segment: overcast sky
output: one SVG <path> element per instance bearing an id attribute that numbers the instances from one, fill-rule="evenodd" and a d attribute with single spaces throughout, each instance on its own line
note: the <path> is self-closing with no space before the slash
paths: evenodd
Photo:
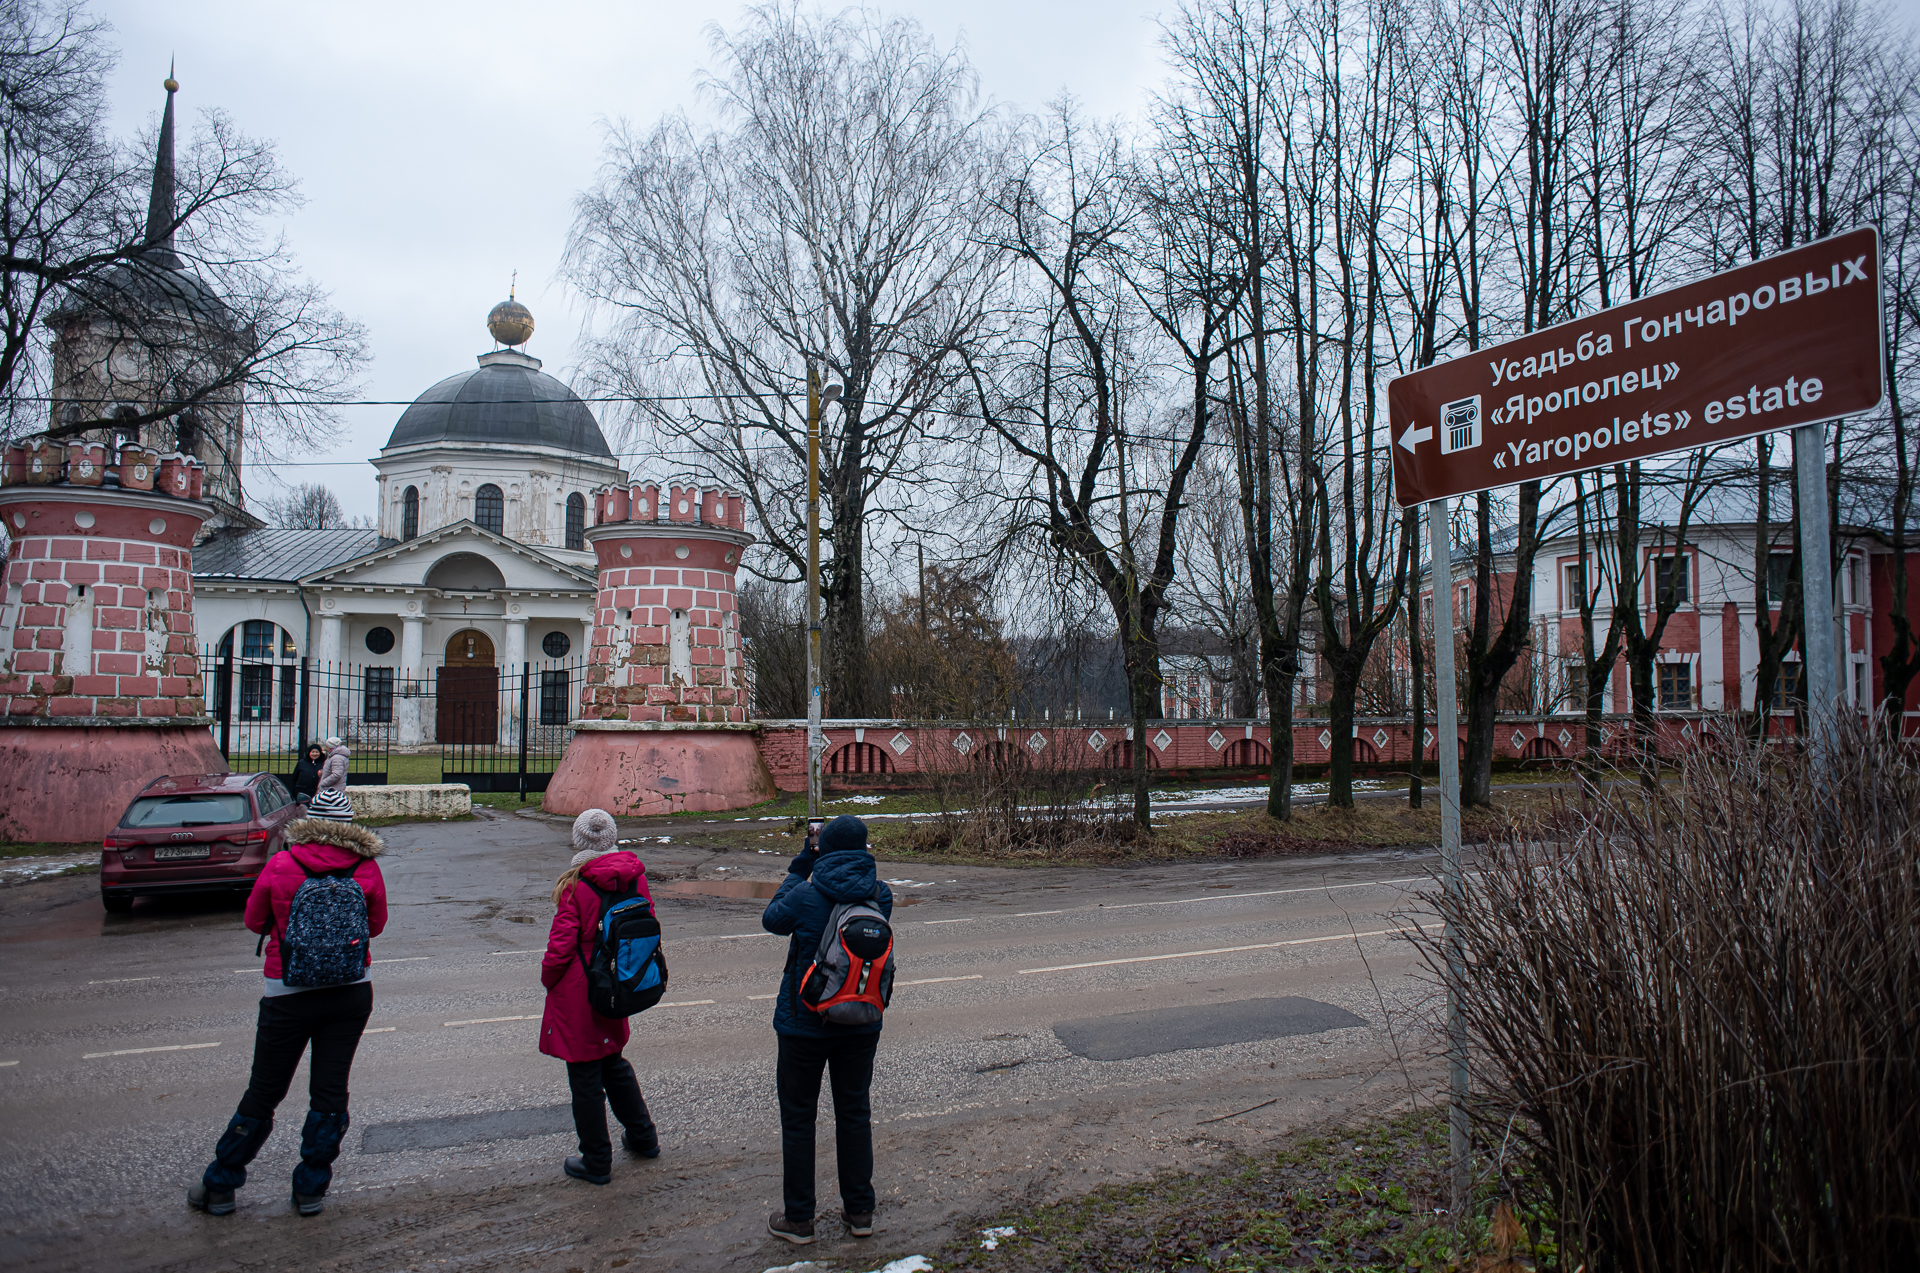
<path id="1" fill-rule="evenodd" d="M 255 0 L 96 0 L 92 9 L 112 23 L 120 59 L 110 87 L 114 127 L 125 135 L 157 122 L 169 56 L 176 58 L 183 126 L 203 107 L 225 109 L 245 132 L 277 141 L 284 164 L 300 178 L 306 204 L 286 226 L 302 269 L 369 330 L 372 355 L 364 397 L 408 401 L 492 347 L 483 319 L 519 270 L 519 296 L 534 312 L 538 331 L 527 347 L 554 375 L 570 380 L 582 311 L 556 274 L 575 194 L 591 181 L 600 161 L 600 120 L 623 118 L 646 124 L 679 107 L 694 110 L 693 79 L 710 61 L 706 27 L 738 27 L 744 6 L 707 0 L 679 3 L 334 0 L 320 5 L 264 5 Z M 1174 0 L 1115 0 L 1098 7 L 1013 0 L 911 0 L 885 8 L 915 17 L 941 42 L 963 41 L 988 97 L 1030 112 L 1067 90 L 1095 117 L 1136 113 L 1163 75 L 1156 15 Z M 384 443 L 402 407 L 369 405 L 344 409 L 340 444 L 279 476 L 327 483 L 351 514 L 372 512 L 375 484 L 366 460 Z M 274 474 L 248 473 L 251 496 L 269 493 Z"/>

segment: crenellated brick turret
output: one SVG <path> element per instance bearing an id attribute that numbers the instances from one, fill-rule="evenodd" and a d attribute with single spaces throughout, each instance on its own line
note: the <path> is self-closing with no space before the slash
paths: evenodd
<path id="1" fill-rule="evenodd" d="M 582 710 L 585 719 L 704 723 L 745 722 L 747 691 L 734 591 L 740 555 L 753 539 L 743 530 L 739 495 L 718 490 L 698 491 L 689 480 L 670 483 L 663 500 L 660 489 L 647 483 L 595 492 L 596 525 L 585 534 L 599 561 L 599 593 Z"/>
<path id="2" fill-rule="evenodd" d="M 113 458 L 91 445 L 8 448 L 0 512 L 11 541 L 0 608 L 0 838 L 65 841 L 97 836 L 113 825 L 133 793 L 158 774 L 224 772 L 226 767 L 212 741 L 198 663 L 193 608 L 192 545 L 211 508 L 196 499 L 205 470 L 193 461 L 129 447 Z"/>
<path id="3" fill-rule="evenodd" d="M 774 795 L 774 785 L 755 743 L 756 726 L 748 722 L 749 697 L 734 590 L 741 554 L 754 540 L 744 529 L 744 502 L 738 493 L 700 486 L 683 477 L 661 485 L 643 482 L 594 492 L 595 525 L 585 535 L 598 560 L 599 592 L 582 709 L 575 734 L 546 791 L 545 809 L 570 815 L 595 806 L 620 814 L 650 814 L 684 810 L 714 811 L 742 807 Z"/>

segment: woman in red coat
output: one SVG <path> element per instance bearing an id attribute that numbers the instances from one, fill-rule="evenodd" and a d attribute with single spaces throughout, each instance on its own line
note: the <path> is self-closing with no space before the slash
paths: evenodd
<path id="1" fill-rule="evenodd" d="M 631 1065 L 621 1054 L 630 1034 L 626 1019 L 601 1017 L 589 1006 L 585 970 L 601 915 L 601 898 L 636 893 L 653 905 L 643 865 L 634 853 L 617 849 L 615 820 L 603 810 L 589 809 L 577 818 L 571 834 L 576 853 L 569 870 L 561 876 L 552 895 L 556 910 L 540 975 L 547 992 L 540 1033 L 540 1052 L 566 1061 L 580 1155 L 567 1157 L 562 1167 L 567 1175 L 602 1186 L 610 1182 L 612 1151 L 606 1120 L 608 1105 L 623 1127 L 622 1145 L 630 1152 L 646 1159 L 659 1156 L 658 1136 Z"/>
<path id="2" fill-rule="evenodd" d="M 248 1166 L 272 1132 L 275 1109 L 287 1093 L 302 1055 L 309 1052 L 310 1106 L 301 1133 L 301 1160 L 292 1173 L 292 1203 L 303 1217 L 320 1214 L 348 1123 L 349 1076 L 353 1059 L 372 1007 L 371 942 L 327 984 L 317 985 L 284 964 L 283 947 L 293 900 L 310 878 L 333 876 L 358 886 L 358 898 L 348 905 L 363 905 L 366 938 L 380 936 L 387 921 L 387 891 L 377 859 L 384 849 L 381 839 L 370 830 L 352 825 L 350 804 L 340 820 L 317 814 L 288 824 L 288 848 L 272 855 L 257 879 L 245 908 L 245 927 L 265 937 L 264 989 L 259 1008 L 250 1084 L 215 1149 L 214 1158 L 187 1196 L 190 1206 L 216 1216 L 235 1212 L 234 1190 L 245 1183 Z"/>

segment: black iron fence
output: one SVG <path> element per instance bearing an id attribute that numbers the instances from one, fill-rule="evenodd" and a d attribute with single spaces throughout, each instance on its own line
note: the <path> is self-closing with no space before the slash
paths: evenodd
<path id="1" fill-rule="evenodd" d="M 349 784 L 378 785 L 389 782 L 390 754 L 396 737 L 393 670 L 320 663 L 310 659 L 236 657 L 223 649 L 202 656 L 202 674 L 216 742 L 229 767 L 240 772 L 271 771 L 289 782 L 304 748 L 336 736 L 349 747 Z"/>
<path id="2" fill-rule="evenodd" d="M 349 783 L 357 785 L 433 781 L 464 783 L 477 792 L 543 793 L 570 739 L 585 674 L 585 660 L 526 662 L 517 666 L 441 667 L 420 678 L 408 678 L 396 667 L 329 664 L 268 650 L 260 657 L 235 656 L 230 647 L 205 652 L 200 663 L 217 746 L 233 770 L 274 772 L 289 781 L 305 747 L 335 736 L 350 749 Z"/>

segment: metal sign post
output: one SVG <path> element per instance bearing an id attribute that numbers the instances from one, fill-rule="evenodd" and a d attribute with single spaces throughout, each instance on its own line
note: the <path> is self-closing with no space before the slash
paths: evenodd
<path id="1" fill-rule="evenodd" d="M 1439 769 L 1442 881 L 1447 899 L 1457 905 L 1464 894 L 1460 862 L 1461 833 L 1458 723 L 1451 560 L 1451 498 L 1443 498 L 1427 503 L 1435 620 L 1436 713 L 1434 730 Z M 1465 1027 L 1460 1014 L 1459 987 L 1464 977 L 1464 957 L 1458 934 L 1450 928 L 1446 936 L 1448 974 L 1447 1013 L 1447 1050 L 1450 1087 L 1449 1126 L 1451 1196 L 1449 1210 L 1455 1218 L 1465 1215 L 1471 1193 L 1467 1103 L 1469 1083 Z M 1444 589 L 1446 614 L 1440 613 Z"/>
<path id="2" fill-rule="evenodd" d="M 1830 513 L 1824 457 L 1827 432 L 1823 424 L 1810 424 L 1793 430 L 1795 472 L 1798 495 L 1802 565 L 1803 623 L 1802 647 L 1805 697 L 1815 775 L 1824 774 L 1831 762 L 1844 690 L 1838 672 L 1834 633 L 1834 605 L 1829 522 Z"/>

